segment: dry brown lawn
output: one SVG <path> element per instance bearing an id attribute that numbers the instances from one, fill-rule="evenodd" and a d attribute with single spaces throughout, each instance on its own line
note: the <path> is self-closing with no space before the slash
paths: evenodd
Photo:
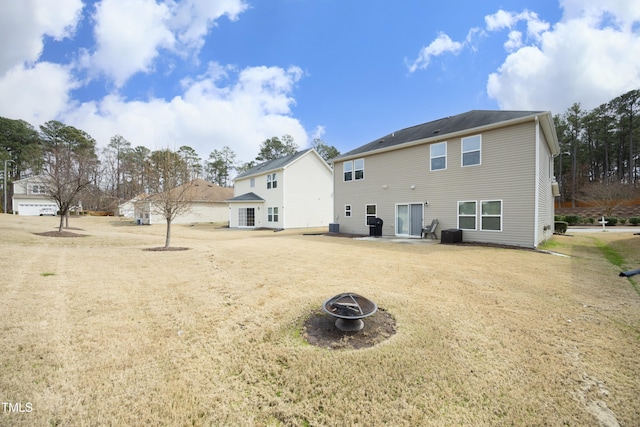
<path id="1" fill-rule="evenodd" d="M 138 226 L 114 218 L 72 218 L 69 224 L 86 237 L 48 237 L 35 234 L 54 230 L 59 218 L 0 215 L 0 411 L 0 425 L 37 426 L 211 425 L 216 426 L 490 426 L 503 425 L 640 426 L 640 276 L 620 278 L 619 271 L 640 268 L 640 237 L 629 233 L 595 233 L 555 237 L 548 248 L 565 256 L 502 248 L 359 240 L 289 231 L 280 232 L 219 229 L 210 225 L 173 226 L 172 244 L 187 251 L 147 251 L 164 244 L 164 226 Z M 396 333 L 373 347 L 355 350 L 321 348 L 305 342 L 303 325 L 328 297 L 350 290 L 372 299 L 396 320 Z"/>

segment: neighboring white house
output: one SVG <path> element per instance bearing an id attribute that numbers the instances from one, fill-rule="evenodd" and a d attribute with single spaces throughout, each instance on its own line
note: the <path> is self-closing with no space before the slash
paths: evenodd
<path id="1" fill-rule="evenodd" d="M 382 219 L 382 235 L 410 237 L 421 237 L 423 228 L 436 219 L 439 223 L 437 236 L 445 229 L 462 236 L 463 241 L 535 247 L 554 233 L 554 196 L 558 195 L 553 170 L 553 159 L 559 152 L 559 145 L 551 113 L 543 111 L 481 111 L 475 110 L 397 131 L 355 149 L 334 160 L 334 220 L 340 232 L 366 234 L 370 232 L 369 217 Z"/>
<path id="2" fill-rule="evenodd" d="M 190 197 L 192 201 L 191 207 L 188 212 L 175 218 L 171 223 L 175 224 L 210 223 L 225 223 L 229 220 L 227 199 L 233 196 L 233 189 L 222 187 L 201 179 L 196 179 L 190 183 Z M 154 209 L 153 201 L 154 195 L 148 195 L 134 202 L 134 211 L 135 219 L 138 224 L 149 224 L 166 223 L 165 218 L 158 212 Z M 179 191 L 180 187 L 174 190 Z"/>
<path id="3" fill-rule="evenodd" d="M 135 212 L 135 203 L 140 200 L 147 196 L 144 194 L 142 194 L 124 202 L 119 205 L 116 214 L 118 216 L 128 218 L 134 218 Z"/>
<path id="4" fill-rule="evenodd" d="M 234 197 L 229 200 L 229 226 L 235 228 L 263 228 L 286 229 L 327 226 L 331 222 L 333 201 L 332 176 L 332 169 L 314 149 L 306 149 L 289 156 L 265 162 L 254 167 L 234 178 Z"/>
<path id="5" fill-rule="evenodd" d="M 57 213 L 58 209 L 56 202 L 48 198 L 47 178 L 41 175 L 18 180 L 13 182 L 12 210 L 14 214 L 28 216 L 50 215 L 52 211 Z"/>

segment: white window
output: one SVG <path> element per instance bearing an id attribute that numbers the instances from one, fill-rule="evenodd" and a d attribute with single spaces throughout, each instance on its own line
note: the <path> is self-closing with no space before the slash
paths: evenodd
<path id="1" fill-rule="evenodd" d="M 278 222 L 278 207 L 269 207 L 268 210 L 268 222 Z"/>
<path id="2" fill-rule="evenodd" d="M 475 136 L 464 138 L 463 137 L 461 141 L 462 159 L 462 167 L 468 166 L 479 165 L 481 164 L 481 135 L 475 135 Z"/>
<path id="3" fill-rule="evenodd" d="M 343 180 L 346 181 L 351 181 L 353 178 L 353 162 L 351 161 L 347 161 L 343 163 Z"/>
<path id="4" fill-rule="evenodd" d="M 274 174 L 268 174 L 267 177 L 267 189 L 276 188 L 277 188 L 277 177 L 276 173 L 272 173 Z"/>
<path id="5" fill-rule="evenodd" d="M 459 201 L 458 204 L 458 228 L 461 229 L 472 230 L 476 230 L 476 222 L 477 212 L 476 208 L 477 202 L 475 201 Z"/>
<path id="6" fill-rule="evenodd" d="M 430 171 L 441 170 L 446 169 L 447 165 L 447 144 L 448 143 L 444 142 L 439 143 L 431 144 L 430 149 Z"/>
<path id="7" fill-rule="evenodd" d="M 502 200 L 495 200 L 493 201 L 481 201 L 481 230 L 498 231 L 502 231 Z"/>
<path id="8" fill-rule="evenodd" d="M 377 205 L 373 204 L 371 205 L 366 205 L 365 211 L 366 211 L 365 225 L 370 225 L 369 219 L 371 218 L 375 219 L 377 215 Z"/>
<path id="9" fill-rule="evenodd" d="M 250 187 L 253 188 L 255 187 L 255 178 L 251 178 L 250 181 Z"/>
<path id="10" fill-rule="evenodd" d="M 46 194 L 46 186 L 41 184 L 33 184 L 31 188 L 31 193 L 34 194 Z"/>
<path id="11" fill-rule="evenodd" d="M 354 170 L 355 180 L 360 180 L 364 179 L 364 159 L 357 159 L 355 160 L 354 161 Z"/>
<path id="12" fill-rule="evenodd" d="M 351 217 L 352 212 L 351 205 L 345 205 L 345 217 Z"/>

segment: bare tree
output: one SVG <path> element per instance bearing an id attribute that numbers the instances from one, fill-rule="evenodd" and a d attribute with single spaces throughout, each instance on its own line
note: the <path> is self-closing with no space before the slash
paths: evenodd
<path id="1" fill-rule="evenodd" d="M 627 200 L 636 198 L 638 195 L 638 190 L 620 182 L 595 182 L 582 187 L 577 200 L 584 203 L 602 208 L 603 215 L 609 217 L 613 215 L 618 207 Z"/>
<path id="2" fill-rule="evenodd" d="M 78 195 L 86 188 L 97 182 L 99 175 L 99 164 L 95 150 L 95 140 L 85 132 L 57 121 L 49 121 L 40 127 L 41 131 L 41 137 L 45 154 L 45 174 L 47 178 L 48 196 L 57 203 L 60 214 L 59 232 L 63 229 L 65 217 L 68 225 L 68 214 L 71 208 L 78 203 Z"/>
<path id="3" fill-rule="evenodd" d="M 179 154 L 167 149 L 153 152 L 150 157 L 150 164 L 148 184 L 153 194 L 148 198 L 153 212 L 162 216 L 166 222 L 166 229 L 165 248 L 170 247 L 171 233 L 171 224 L 175 218 L 190 211 L 194 197 L 192 189 L 193 183 L 190 178 L 191 171 L 188 164 Z"/>

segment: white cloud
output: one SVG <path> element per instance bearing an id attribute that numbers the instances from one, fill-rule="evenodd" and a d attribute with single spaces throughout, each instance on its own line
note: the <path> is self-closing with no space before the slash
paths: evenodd
<path id="1" fill-rule="evenodd" d="M 555 113 L 561 113 L 574 102 L 580 102 L 584 108 L 591 109 L 627 91 L 640 86 L 640 33 L 632 31 L 633 24 L 640 22 L 640 8 L 635 0 L 606 2 L 582 1 L 562 1 L 565 12 L 563 19 L 552 28 L 540 25 L 541 21 L 528 17 L 528 33 L 533 36 L 526 44 L 509 54 L 498 70 L 488 77 L 487 92 L 504 109 L 548 109 Z M 518 20 L 509 20 L 501 13 L 487 18 L 487 29 L 513 28 Z M 521 17 L 521 14 L 511 14 L 510 17 Z M 516 46 L 507 42 L 504 47 Z"/>
<path id="2" fill-rule="evenodd" d="M 177 38 L 182 44 L 194 49 L 199 49 L 203 46 L 204 39 L 210 28 L 221 17 L 226 16 L 233 21 L 238 19 L 239 14 L 246 10 L 249 6 L 241 0 L 220 0 L 216 1 L 206 0 L 185 0 L 174 5 L 172 15 L 169 25 L 177 34 Z"/>
<path id="3" fill-rule="evenodd" d="M 320 139 L 320 141 L 323 137 L 326 131 L 325 127 L 321 125 L 317 125 L 313 132 L 311 136 L 312 140 Z"/>
<path id="4" fill-rule="evenodd" d="M 204 44 L 204 38 L 217 19 L 225 16 L 234 21 L 248 6 L 241 0 L 193 0 L 156 2 L 155 0 L 102 0 L 96 7 L 94 31 L 97 45 L 94 52 L 85 52 L 81 62 L 83 66 L 93 73 L 101 73 L 112 79 L 117 87 L 122 87 L 130 77 L 139 72 L 148 73 L 154 70 L 155 62 L 161 53 L 169 52 L 183 57 L 198 53 Z"/>
<path id="5" fill-rule="evenodd" d="M 21 65 L 26 62 L 33 63 L 40 57 L 43 47 L 43 37 L 48 36 L 60 40 L 73 34 L 75 30 L 83 6 L 81 0 L 22 0 L 18 1 L 0 1 L 0 40 L 3 40 L 3 45 L 0 51 L 0 76 L 17 65 Z"/>
<path id="6" fill-rule="evenodd" d="M 86 54 L 82 61 L 83 66 L 112 78 L 117 87 L 122 86 L 130 76 L 138 72 L 149 72 L 153 66 L 153 61 L 157 56 L 160 48 L 171 48 L 174 44 L 174 36 L 167 26 L 170 15 L 169 8 L 164 4 L 159 4 L 152 0 L 103 0 L 96 7 L 94 32 L 97 46 L 95 51 L 91 54 Z"/>
<path id="7" fill-rule="evenodd" d="M 485 18 L 486 27 L 488 31 L 497 31 L 503 29 L 511 29 L 518 19 L 516 14 L 502 10 L 500 10 L 492 15 L 487 15 Z"/>
<path id="8" fill-rule="evenodd" d="M 438 37 L 427 46 L 422 48 L 416 60 L 412 64 L 406 63 L 410 73 L 412 73 L 419 69 L 425 69 L 429 66 L 432 57 L 438 56 L 444 53 L 450 53 L 457 54 L 462 49 L 463 44 L 459 42 L 454 42 L 447 34 L 439 33 Z"/>
<path id="9" fill-rule="evenodd" d="M 563 10 L 563 22 L 575 20 L 585 20 L 592 25 L 596 25 L 603 19 L 611 19 L 616 26 L 623 32 L 630 32 L 640 19 L 640 2 L 633 0 L 609 0 L 605 2 L 596 0 L 560 0 L 560 4 Z"/>
<path id="10" fill-rule="evenodd" d="M 227 146 L 232 148 L 240 160 L 247 161 L 254 159 L 258 152 L 260 143 L 269 137 L 290 134 L 301 148 L 308 144 L 308 136 L 299 121 L 290 116 L 290 108 L 294 103 L 291 93 L 302 74 L 299 68 L 259 67 L 248 68 L 238 72 L 235 80 L 226 86 L 220 86 L 218 80 L 229 77 L 230 70 L 223 70 L 216 64 L 211 64 L 209 73 L 199 78 L 183 82 L 185 88 L 183 93 L 168 101 L 157 99 L 146 101 L 128 101 L 114 94 L 108 96 L 97 102 L 84 103 L 68 113 L 64 121 L 86 131 L 104 145 L 116 134 L 120 134 L 135 146 L 143 145 L 153 150 L 163 148 L 176 149 L 183 145 L 193 147 L 203 159 L 212 151 Z"/>
<path id="11" fill-rule="evenodd" d="M 255 158 L 261 142 L 270 137 L 290 134 L 301 148 L 308 145 L 308 136 L 300 122 L 292 116 L 291 108 L 295 103 L 293 92 L 304 73 L 297 67 L 249 67 L 239 70 L 232 66 L 210 63 L 205 74 L 194 77 L 183 77 L 178 94 L 170 99 L 150 98 L 132 100 L 119 90 L 134 73 L 155 71 L 159 55 L 169 52 L 169 60 L 178 61 L 201 48 L 204 38 L 217 19 L 224 17 L 234 21 L 247 6 L 240 0 L 185 0 L 180 2 L 147 0 L 103 0 L 97 4 L 92 21 L 96 45 L 72 52 L 70 63 L 65 65 L 38 61 L 42 51 L 42 40 L 45 35 L 60 38 L 70 35 L 79 19 L 76 14 L 61 11 L 80 11 L 70 6 L 80 1 L 62 0 L 55 2 L 41 0 L 20 2 L 3 2 L 0 6 L 4 23 L 14 23 L 30 15 L 25 28 L 18 26 L 10 27 L 30 41 L 16 50 L 15 58 L 5 52 L 0 57 L 0 66 L 5 68 L 4 74 L 0 74 L 0 116 L 23 119 L 37 126 L 49 120 L 56 119 L 84 130 L 94 137 L 100 146 L 105 146 L 113 135 L 121 134 L 135 146 L 141 145 L 153 149 L 191 146 L 205 159 L 212 150 L 228 145 L 235 151 L 239 160 L 248 161 Z M 115 84 L 115 90 L 89 101 L 79 102 L 71 97 L 73 90 L 79 88 L 78 71 L 87 71 L 85 83 L 104 84 L 103 75 Z"/>
<path id="12" fill-rule="evenodd" d="M 69 93 L 76 85 L 67 68 L 56 64 L 43 62 L 26 68 L 22 65 L 18 65 L 6 72 L 0 80 L 0 116 L 16 119 L 21 119 L 31 123 L 36 126 L 50 120 L 59 118 L 61 113 L 69 107 Z"/>
<path id="13" fill-rule="evenodd" d="M 505 42 L 504 46 L 507 51 L 511 51 L 515 50 L 519 48 L 523 45 L 522 38 L 522 33 L 519 31 L 513 30 L 515 31 L 510 31 L 508 36 L 508 40 L 509 41 Z"/>
<path id="14" fill-rule="evenodd" d="M 534 40 L 540 40 L 540 35 L 549 29 L 549 23 L 539 19 L 537 13 L 526 10 L 520 13 L 510 12 L 500 10 L 492 15 L 488 15 L 485 17 L 486 29 L 492 32 L 507 29 L 511 30 L 521 21 L 525 21 L 527 28 L 527 37 L 528 37 Z M 511 31 L 509 37 L 511 40 L 513 31 Z M 508 44 L 510 48 L 513 44 Z M 522 33 L 519 32 L 521 38 Z"/>

